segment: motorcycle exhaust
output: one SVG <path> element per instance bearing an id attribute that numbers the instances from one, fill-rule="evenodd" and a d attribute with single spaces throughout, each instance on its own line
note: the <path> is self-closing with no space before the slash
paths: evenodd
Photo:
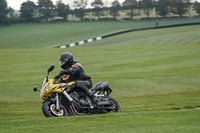
<path id="1" fill-rule="evenodd" d="M 108 101 L 100 101 L 96 104 L 99 106 L 104 105 L 111 106 L 113 104 Z"/>

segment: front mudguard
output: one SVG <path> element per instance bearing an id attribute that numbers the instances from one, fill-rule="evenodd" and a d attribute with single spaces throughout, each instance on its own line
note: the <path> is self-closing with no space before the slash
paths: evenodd
<path id="1" fill-rule="evenodd" d="M 43 103 L 47 101 L 51 101 L 49 102 L 54 103 L 56 102 L 56 97 L 54 98 L 43 101 Z"/>

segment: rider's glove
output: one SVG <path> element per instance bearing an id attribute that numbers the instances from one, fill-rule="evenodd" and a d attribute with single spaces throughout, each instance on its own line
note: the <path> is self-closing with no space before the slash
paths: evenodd
<path id="1" fill-rule="evenodd" d="M 57 80 L 61 77 L 60 74 L 56 76 L 53 78 Z"/>
<path id="2" fill-rule="evenodd" d="M 61 70 L 59 74 L 61 76 L 65 75 L 66 74 L 65 70 Z"/>
<path id="3" fill-rule="evenodd" d="M 71 74 L 71 71 L 68 69 L 64 70 L 61 70 L 59 74 L 60 76 L 67 75 Z"/>

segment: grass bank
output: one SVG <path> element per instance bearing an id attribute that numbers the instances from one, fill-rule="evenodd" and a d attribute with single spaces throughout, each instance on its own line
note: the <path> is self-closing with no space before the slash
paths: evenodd
<path id="1" fill-rule="evenodd" d="M 21 24 L 13 25 L 5 27 L 0 27 L 0 49 L 8 49 L 12 48 L 16 49 L 20 48 L 26 49 L 37 48 L 54 47 L 74 42 L 78 42 L 84 40 L 117 32 L 131 29 L 148 27 L 152 27 L 156 26 L 155 22 L 153 21 L 149 21 L 125 22 L 121 22 L 117 21 L 119 22 L 95 22 L 73 23 L 68 23 L 46 24 Z M 199 19 L 186 19 L 188 20 L 163 21 L 159 21 L 159 26 L 169 25 L 176 24 L 184 23 L 199 22 Z"/>
<path id="2" fill-rule="evenodd" d="M 106 132 L 110 133 L 135 132 L 142 133 L 173 132 L 186 133 L 190 132 L 195 133 L 199 132 L 200 113 L 198 108 L 200 99 L 199 81 L 200 77 L 200 39 L 198 36 L 200 32 L 200 26 L 191 26 L 187 27 L 183 27 L 149 31 L 130 33 L 105 39 L 100 41 L 75 47 L 64 49 L 50 48 L 53 46 L 50 42 L 45 47 L 32 49 L 20 48 L 9 49 L 2 46 L 0 50 L 0 107 L 0 124 L 1 132 L 18 132 L 22 133 L 33 132 L 67 132 L 71 133 L 84 132 L 95 132 L 99 133 Z M 77 60 L 81 62 L 87 74 L 91 76 L 94 83 L 101 81 L 109 81 L 110 85 L 113 90 L 111 96 L 117 100 L 121 106 L 122 110 L 122 114 L 94 115 L 88 116 L 66 117 L 46 119 L 43 115 L 41 109 L 42 101 L 39 97 L 39 93 L 34 93 L 31 88 L 35 85 L 40 86 L 46 73 L 46 69 L 53 63 L 57 68 L 51 74 L 52 77 L 60 71 L 60 67 L 58 61 L 60 54 L 66 51 L 72 52 Z"/>

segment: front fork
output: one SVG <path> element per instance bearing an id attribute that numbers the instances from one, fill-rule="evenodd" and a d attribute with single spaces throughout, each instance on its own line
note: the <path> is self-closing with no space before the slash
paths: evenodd
<path id="1" fill-rule="evenodd" d="M 57 92 L 56 95 L 56 109 L 59 110 L 60 110 L 59 100 L 59 96 Z"/>
<path id="2" fill-rule="evenodd" d="M 58 93 L 56 93 L 56 98 L 55 96 L 56 104 L 56 109 L 59 110 L 60 110 L 59 97 Z M 63 91 L 64 96 L 71 102 L 73 101 L 73 100 L 66 91 Z"/>

